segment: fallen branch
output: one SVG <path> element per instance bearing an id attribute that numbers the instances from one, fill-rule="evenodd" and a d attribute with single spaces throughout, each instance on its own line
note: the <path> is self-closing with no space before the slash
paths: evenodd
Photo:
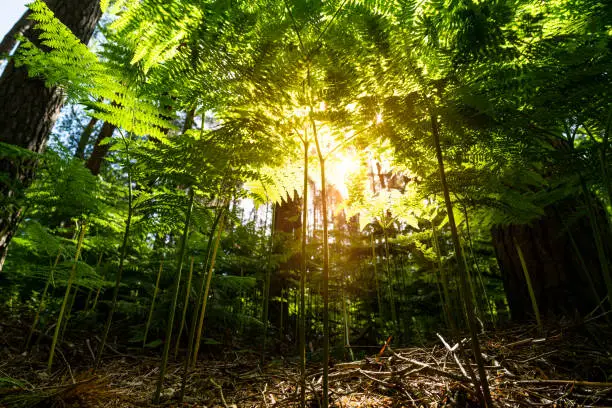
<path id="1" fill-rule="evenodd" d="M 536 379 L 532 380 L 519 380 L 514 383 L 521 384 L 544 385 L 569 385 L 589 387 L 597 387 L 612 388 L 612 382 L 596 382 L 586 381 L 564 380 L 541 380 Z"/>
<path id="2" fill-rule="evenodd" d="M 424 371 L 425 371 L 447 377 L 460 382 L 466 382 L 471 383 L 471 380 L 465 376 L 452 373 L 439 369 L 433 367 L 425 363 L 415 360 L 404 357 L 396 353 L 388 346 L 388 350 L 396 357 L 402 360 L 418 366 L 422 367 Z"/>

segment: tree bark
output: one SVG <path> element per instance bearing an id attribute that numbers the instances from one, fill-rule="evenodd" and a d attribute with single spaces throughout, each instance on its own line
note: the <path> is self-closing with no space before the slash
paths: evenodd
<path id="1" fill-rule="evenodd" d="M 102 167 L 102 164 L 110 149 L 111 144 L 101 144 L 101 142 L 108 138 L 111 138 L 116 128 L 116 126 L 108 122 L 104 122 L 94 145 L 93 151 L 86 163 L 86 167 L 90 170 L 93 175 L 99 175 Z"/>
<path id="2" fill-rule="evenodd" d="M 83 131 L 80 137 L 75 153 L 75 157 L 82 159 L 84 159 L 85 155 L 85 150 L 89 142 L 95 126 L 98 121 L 98 119 L 94 117 L 91 117 L 90 121 Z"/>
<path id="3" fill-rule="evenodd" d="M 578 197 L 573 197 L 546 209 L 544 216 L 528 224 L 503 226 L 499 225 L 492 228 L 492 234 L 496 255 L 501 272 L 512 319 L 519 321 L 533 318 L 533 310 L 519 257 L 513 239 L 518 243 L 522 250 L 540 312 L 544 316 L 574 316 L 576 312 L 583 315 L 589 313 L 597 306 L 598 302 L 592 292 L 592 287 L 598 292 L 600 298 L 605 297 L 605 287 L 597 254 L 593 240 L 593 232 L 587 216 L 575 217 L 576 209 L 584 206 Z M 604 242 L 608 242 L 607 252 L 609 256 L 612 252 L 610 246 L 610 231 L 602 208 L 597 216 L 598 224 L 604 232 Z"/>
<path id="4" fill-rule="evenodd" d="M 10 60 L 0 79 L 0 142 L 28 150 L 35 153 L 43 153 L 49 134 L 58 116 L 64 101 L 62 93 L 58 87 L 47 88 L 43 80 L 38 78 L 29 78 L 26 67 L 15 67 L 14 62 Z M 9 149 L 0 146 L 0 172 L 3 176 L 0 182 L 0 204 L 2 204 L 0 214 L 0 258 L 6 255 L 7 248 L 17 226 L 24 190 L 30 185 L 35 173 L 36 160 L 30 157 L 15 158 L 9 154 Z M 58 19 L 62 22 L 84 43 L 88 42 L 102 14 L 98 0 L 66 0 L 49 5 Z M 40 45 L 35 30 L 27 30 L 24 35 L 35 44 Z"/>
<path id="5" fill-rule="evenodd" d="M 32 27 L 33 23 L 29 18 L 32 13 L 30 9 L 27 9 L 18 21 L 14 25 L 4 37 L 0 43 L 0 59 L 3 55 L 8 56 L 18 43 L 17 36 L 19 35 L 23 35 Z M 58 0 L 43 0 L 44 3 L 53 10 L 55 10 L 55 4 Z"/>
<path id="6" fill-rule="evenodd" d="M 16 37 L 19 35 L 23 35 L 32 25 L 32 21 L 28 19 L 32 11 L 28 9 L 9 31 L 4 37 L 0 43 L 0 56 L 8 56 L 15 47 L 18 41 Z"/>

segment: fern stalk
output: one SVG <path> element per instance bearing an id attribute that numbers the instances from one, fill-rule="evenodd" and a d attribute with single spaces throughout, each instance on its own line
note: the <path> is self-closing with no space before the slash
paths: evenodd
<path id="1" fill-rule="evenodd" d="M 281 342 L 283 341 L 284 327 L 284 313 L 285 293 L 285 289 L 281 287 L 280 306 L 280 314 L 279 335 L 279 341 Z M 287 301 L 288 303 L 288 298 Z"/>
<path id="2" fill-rule="evenodd" d="M 83 311 L 86 313 L 87 313 L 89 309 L 89 305 L 91 301 L 91 299 L 93 292 L 93 288 L 89 290 L 85 301 L 85 306 Z"/>
<path id="3" fill-rule="evenodd" d="M 372 230 L 371 238 L 372 260 L 374 276 L 375 283 L 377 295 L 378 309 L 378 313 L 381 320 L 385 319 L 384 318 L 384 313 L 383 313 L 381 297 L 380 293 L 380 289 L 377 270 L 377 263 L 375 247 L 374 234 L 374 230 Z"/>
<path id="4" fill-rule="evenodd" d="M 56 325 L 51 347 L 47 367 L 47 371 L 51 371 L 57 343 L 62 325 L 62 322 L 68 301 L 72 285 L 76 276 L 77 263 L 80 256 L 86 230 L 86 223 L 83 223 L 77 242 L 76 252 L 72 268 L 71 270 L 64 297 L 60 310 Z"/>
<path id="5" fill-rule="evenodd" d="M 191 222 L 191 218 L 194 200 L 194 191 L 192 187 L 189 192 L 189 202 L 188 204 L 178 258 L 178 270 L 175 279 L 175 288 L 166 330 L 166 335 L 160 368 L 160 372 L 153 400 L 154 404 L 159 404 L 162 389 L 166 371 L 170 348 L 176 308 L 180 291 L 180 283 L 184 257 L 187 245 L 187 240 L 189 229 Z"/>
<path id="6" fill-rule="evenodd" d="M 191 259 L 189 272 L 186 284 L 184 303 L 182 313 L 181 322 L 179 327 L 179 331 L 177 336 L 174 353 L 174 358 L 177 359 L 179 349 L 180 341 L 185 324 L 186 316 L 189 303 L 189 298 L 191 289 L 191 285 L 193 273 L 193 268 L 195 259 L 192 255 Z"/>
<path id="7" fill-rule="evenodd" d="M 462 260 L 465 267 L 468 284 L 472 297 L 474 300 L 474 307 L 477 319 L 480 316 L 482 319 L 482 312 L 475 289 L 475 287 L 472 276 L 473 272 L 469 266 L 463 247 L 462 248 Z"/>
<path id="8" fill-rule="evenodd" d="M 199 315 L 201 311 L 200 303 L 201 305 L 203 302 L 203 298 L 207 280 L 206 276 L 202 276 L 201 282 L 196 301 L 196 306 L 194 316 L 193 323 L 190 327 L 187 355 L 188 364 L 191 365 L 191 357 L 194 350 L 194 344 L 196 332 L 196 322 L 199 322 Z M 215 239 L 215 233 L 216 231 L 224 210 L 220 210 L 216 215 L 210 230 L 206 250 L 206 257 L 204 263 L 204 272 L 208 272 L 208 264 L 210 260 L 213 246 L 213 242 Z"/>
<path id="9" fill-rule="evenodd" d="M 86 299 L 85 304 L 84 312 L 87 313 L 91 310 L 89 307 L 91 299 L 91 297 L 93 294 L 93 288 L 88 291 L 88 295 Z M 102 258 L 102 253 L 100 253 L 98 260 L 96 264 L 96 273 L 98 273 Z M 97 289 L 96 293 L 94 305 L 97 304 L 97 300 L 101 286 Z"/>
<path id="10" fill-rule="evenodd" d="M 533 287 L 532 282 L 528 268 L 524 258 L 523 252 L 515 237 L 513 237 L 513 241 L 518 254 L 519 258 L 526 282 L 533 309 L 538 326 L 540 332 L 543 332 L 543 327 L 540 314 L 536 296 Z"/>
<path id="11" fill-rule="evenodd" d="M 384 242 L 385 258 L 385 267 L 387 275 L 388 282 L 387 289 L 390 300 L 391 315 L 391 319 L 393 323 L 394 331 L 397 331 L 397 327 L 398 323 L 394 292 L 393 291 L 393 277 L 391 272 L 390 263 L 390 253 L 388 243 L 388 236 L 386 226 L 381 224 L 383 231 Z"/>
<path id="12" fill-rule="evenodd" d="M 65 313 L 64 324 L 60 334 L 60 339 L 63 341 L 66 328 L 68 323 L 72 316 L 72 312 L 74 305 L 79 289 L 79 288 L 76 284 L 72 295 L 70 298 L 69 305 Z"/>
<path id="13" fill-rule="evenodd" d="M 133 207 L 132 203 L 133 199 L 131 172 L 128 167 L 128 211 L 123 238 L 120 261 L 118 271 L 117 269 L 115 284 L 111 306 L 107 319 L 103 335 L 94 366 L 94 372 L 96 371 L 100 364 L 111 326 L 114 313 L 116 309 L 121 282 L 127 250 L 133 212 Z"/>
<path id="14" fill-rule="evenodd" d="M 345 344 L 348 349 L 351 361 L 355 360 L 354 354 L 352 348 L 350 344 L 350 328 L 349 313 L 347 309 L 347 304 L 348 300 L 346 294 L 346 275 L 344 278 L 342 288 L 342 308 L 344 324 L 345 332 Z"/>
<path id="15" fill-rule="evenodd" d="M 460 289 L 466 310 L 468 326 L 470 333 L 472 349 L 476 362 L 480 379 L 480 386 L 477 391 L 486 406 L 492 408 L 493 404 L 483 360 L 476 328 L 476 321 L 473 308 L 473 301 L 467 285 L 467 272 L 461 261 L 462 253 L 457 227 L 454 216 L 444 165 L 441 147 L 439 129 L 437 118 L 437 114 L 432 111 L 430 115 L 431 123 L 431 127 L 439 173 L 444 195 L 444 197 L 453 244 L 458 262 Z"/>
<path id="16" fill-rule="evenodd" d="M 268 244 L 267 259 L 267 263 L 264 287 L 264 300 L 261 320 L 264 326 L 262 347 L 261 352 L 261 362 L 263 365 L 267 340 L 269 305 L 269 298 L 271 274 L 271 261 L 273 246 L 275 228 L 276 208 L 274 203 L 272 207 L 271 231 Z"/>
<path id="17" fill-rule="evenodd" d="M 208 273 L 206 279 L 205 289 L 202 298 L 202 303 L 199 315 L 199 319 L 197 327 L 195 341 L 193 347 L 193 355 L 190 363 L 192 368 L 194 368 L 196 364 L 200 346 L 203 327 L 211 281 L 214 273 L 214 267 L 223 229 L 225 217 L 225 209 L 223 209 L 221 213 L 219 223 L 210 261 L 210 265 L 208 268 Z"/>
<path id="18" fill-rule="evenodd" d="M 470 226 L 467 209 L 465 205 L 463 207 L 465 217 L 466 227 L 467 242 L 471 257 L 475 267 L 476 277 L 482 289 L 482 299 L 485 304 L 483 309 L 488 311 L 490 315 L 490 321 L 495 328 L 495 315 L 493 311 L 482 275 L 482 273 L 475 255 L 473 241 Z"/>
<path id="19" fill-rule="evenodd" d="M 301 244 L 300 296 L 299 319 L 299 343 L 300 365 L 300 407 L 305 408 L 306 376 L 306 345 L 305 330 L 306 326 L 305 293 L 305 286 L 307 266 L 307 256 L 306 249 L 308 214 L 308 160 L 308 155 L 309 143 L 307 137 L 306 133 L 303 141 L 304 149 L 303 192 Z"/>
<path id="20" fill-rule="evenodd" d="M 444 297 L 443 296 L 443 301 L 444 309 L 449 326 L 454 331 L 455 326 L 453 317 L 450 312 L 452 308 L 450 300 L 450 296 L 448 279 L 444 269 L 442 260 L 441 253 L 439 246 L 437 233 L 433 220 L 431 224 L 432 228 L 432 238 L 436 255 L 440 277 L 440 279 Z"/>
<path id="21" fill-rule="evenodd" d="M 155 305 L 156 299 L 159 289 L 159 284 L 163 269 L 163 260 L 161 260 L 156 280 L 156 282 L 149 311 L 144 333 L 143 340 L 143 348 L 145 347 L 148 335 L 148 333 L 152 319 Z"/>
<path id="22" fill-rule="evenodd" d="M 26 341 L 24 347 L 24 351 L 27 351 L 29 347 L 33 333 L 39 321 L 41 313 L 44 307 L 46 297 L 50 284 L 53 279 L 53 275 L 61 257 L 61 248 L 60 248 L 53 264 L 51 268 L 50 274 L 46 282 L 45 286 L 41 295 L 39 306 L 36 313 Z"/>
<path id="23" fill-rule="evenodd" d="M 208 281 L 205 277 L 202 277 L 194 312 L 194 317 L 189 329 L 188 343 L 187 350 L 184 362 L 180 396 L 179 400 L 182 405 L 184 399 L 187 380 L 192 362 L 192 356 L 194 352 L 194 344 L 196 332 L 196 322 L 200 322 L 198 318 L 200 311 L 199 305 L 204 295 L 204 291 Z M 212 244 L 215 237 L 216 228 L 224 212 L 222 209 L 214 219 L 209 236 L 206 252 L 206 257 L 204 263 L 204 270 L 207 270 L 208 263 L 211 258 Z M 193 364 L 195 365 L 197 359 L 194 359 Z M 208 294 L 208 289 L 206 289 L 206 293 Z M 203 324 L 203 319 L 200 323 Z M 198 329 L 200 330 L 201 325 Z"/>
<path id="24" fill-rule="evenodd" d="M 325 160 L 318 137 L 316 124 L 313 115 L 313 108 L 311 104 L 310 111 L 310 120 L 312 127 L 313 135 L 320 166 L 321 190 L 323 233 L 323 283 L 322 287 L 323 307 L 323 379 L 322 390 L 323 394 L 322 407 L 329 408 L 329 357 L 330 353 L 329 346 L 329 334 L 330 330 L 329 323 L 329 245 L 327 201 L 326 171 Z M 310 68 L 307 73 L 310 84 Z"/>

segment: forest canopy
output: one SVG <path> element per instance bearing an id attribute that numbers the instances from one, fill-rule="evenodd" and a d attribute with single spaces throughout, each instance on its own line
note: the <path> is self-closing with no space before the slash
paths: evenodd
<path id="1" fill-rule="evenodd" d="M 534 338 L 569 319 L 599 322 L 608 331 L 612 297 L 612 141 L 612 4 L 603 1 L 467 0 L 35 0 L 0 44 L 0 57 L 7 62 L 0 76 L 0 317 L 19 322 L 22 344 L 14 344 L 15 355 L 45 361 L 49 375 L 66 362 L 67 344 L 89 332 L 85 352 L 94 371 L 101 370 L 114 355 L 161 356 L 152 401 L 185 400 L 198 367 L 221 350 L 250 350 L 262 364 L 284 354 L 294 359 L 296 404 L 306 406 L 308 398 L 326 408 L 339 399 L 329 388 L 335 361 L 356 360 L 379 351 L 408 361 L 391 349 L 442 341 L 454 357 L 471 394 L 467 398 L 480 406 L 505 405 L 486 356 L 492 340 L 481 346 L 483 333 L 533 322 Z M 169 367 L 180 366 L 180 391 L 168 394 Z M 588 381 L 605 383 L 612 374 L 609 364 Z M 321 383 L 307 384 L 308 367 L 315 362 Z M 27 403 L 6 392 L 8 404 Z M 52 397 L 42 392 L 41 406 Z M 0 377 L 0 403 L 5 395 Z"/>

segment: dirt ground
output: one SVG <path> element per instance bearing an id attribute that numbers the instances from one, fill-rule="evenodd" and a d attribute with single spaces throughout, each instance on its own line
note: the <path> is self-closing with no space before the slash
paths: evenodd
<path id="1" fill-rule="evenodd" d="M 480 337 L 492 398 L 498 407 L 534 407 L 612 406 L 612 331 L 601 318 L 583 322 L 551 325 L 543 334 L 532 326 L 520 326 L 482 333 Z M 97 337 L 79 336 L 61 344 L 54 370 L 49 374 L 46 369 L 48 347 L 43 340 L 27 354 L 20 350 L 27 328 L 18 322 L 0 322 L 0 407 L 150 407 L 159 374 L 159 356 L 152 352 L 145 354 L 115 345 L 108 349 L 100 369 L 94 374 L 91 369 Z M 335 407 L 480 407 L 471 373 L 476 370 L 468 339 L 462 339 L 463 350 L 449 339 L 439 336 L 438 341 L 426 347 L 393 348 L 392 343 L 382 351 L 374 349 L 372 355 L 360 361 L 331 363 L 329 373 L 331 405 Z M 237 349 L 209 353 L 188 376 L 183 403 L 179 401 L 183 372 L 182 360 L 169 363 L 160 406 L 175 407 L 299 407 L 299 378 L 297 358 L 270 358 L 262 365 L 257 352 Z M 308 407 L 319 407 L 322 387 L 322 369 L 320 364 L 309 363 L 307 368 L 306 397 Z"/>

